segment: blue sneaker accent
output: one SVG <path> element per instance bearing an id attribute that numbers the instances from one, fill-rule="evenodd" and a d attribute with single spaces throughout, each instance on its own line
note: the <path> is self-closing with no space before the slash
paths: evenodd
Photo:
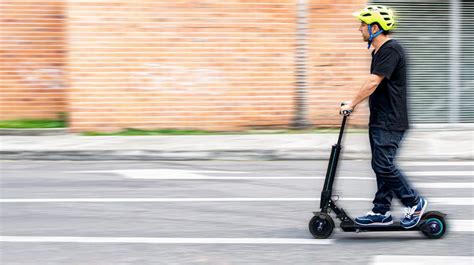
<path id="1" fill-rule="evenodd" d="M 421 218 L 427 207 L 428 203 L 425 199 L 420 197 L 419 203 L 416 205 L 412 207 L 406 207 L 405 210 L 405 216 L 401 221 L 400 223 L 403 228 L 409 229 L 414 227 L 418 224 L 421 219 Z"/>
<path id="2" fill-rule="evenodd" d="M 384 225 L 389 225 L 393 224 L 393 220 L 391 215 L 389 211 L 384 215 L 370 211 L 364 216 L 358 217 L 355 219 L 355 223 L 362 226 Z"/>

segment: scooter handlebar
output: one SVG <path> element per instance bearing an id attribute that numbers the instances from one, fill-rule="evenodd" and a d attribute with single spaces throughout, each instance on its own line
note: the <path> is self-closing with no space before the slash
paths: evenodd
<path id="1" fill-rule="evenodd" d="M 354 111 L 352 110 L 343 110 L 342 113 L 344 116 L 347 116 L 352 115 L 350 114 Z M 348 104 L 349 103 L 343 102 L 341 103 L 341 107 Z"/>

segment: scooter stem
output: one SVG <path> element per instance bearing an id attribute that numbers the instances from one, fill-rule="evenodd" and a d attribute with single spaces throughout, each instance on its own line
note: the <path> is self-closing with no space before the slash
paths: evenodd
<path id="1" fill-rule="evenodd" d="M 339 136 L 337 144 L 333 145 L 331 150 L 331 154 L 329 159 L 328 166 L 325 179 L 323 190 L 321 194 L 320 208 L 321 208 L 323 212 L 326 212 L 328 207 L 330 207 L 331 203 L 332 189 L 335 178 L 340 152 L 342 147 L 341 144 L 343 134 L 345 125 L 347 120 L 347 116 L 344 116 L 342 122 L 341 128 L 340 129 Z"/>
<path id="2" fill-rule="evenodd" d="M 343 116 L 342 124 L 340 128 L 340 129 L 337 145 L 340 146 L 341 144 L 343 134 L 346 122 L 348 116 L 343 115 L 345 116 Z"/>

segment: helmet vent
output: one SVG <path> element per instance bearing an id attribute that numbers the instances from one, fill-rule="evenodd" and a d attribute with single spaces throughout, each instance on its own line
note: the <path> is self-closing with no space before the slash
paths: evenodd
<path id="1" fill-rule="evenodd" d="M 385 22 L 386 21 L 389 21 L 391 19 L 388 17 L 384 17 Z"/>
<path id="2" fill-rule="evenodd" d="M 380 12 L 381 16 L 382 15 L 388 16 L 389 14 L 385 12 Z"/>
<path id="3" fill-rule="evenodd" d="M 364 13 L 363 17 L 367 17 L 372 15 L 369 13 L 365 14 Z"/>
<path id="4" fill-rule="evenodd" d="M 390 23 L 387 23 L 387 26 L 391 26 L 392 25 L 391 21 Z"/>

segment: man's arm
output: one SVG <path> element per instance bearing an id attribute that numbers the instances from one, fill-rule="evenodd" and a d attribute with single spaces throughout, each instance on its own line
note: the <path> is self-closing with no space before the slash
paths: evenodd
<path id="1" fill-rule="evenodd" d="M 358 92 L 352 100 L 352 101 L 348 102 L 348 104 L 341 107 L 340 112 L 342 113 L 343 110 L 354 110 L 354 109 L 357 105 L 363 101 L 373 93 L 384 78 L 383 76 L 375 75 L 376 74 L 371 74 L 366 80 Z"/>

